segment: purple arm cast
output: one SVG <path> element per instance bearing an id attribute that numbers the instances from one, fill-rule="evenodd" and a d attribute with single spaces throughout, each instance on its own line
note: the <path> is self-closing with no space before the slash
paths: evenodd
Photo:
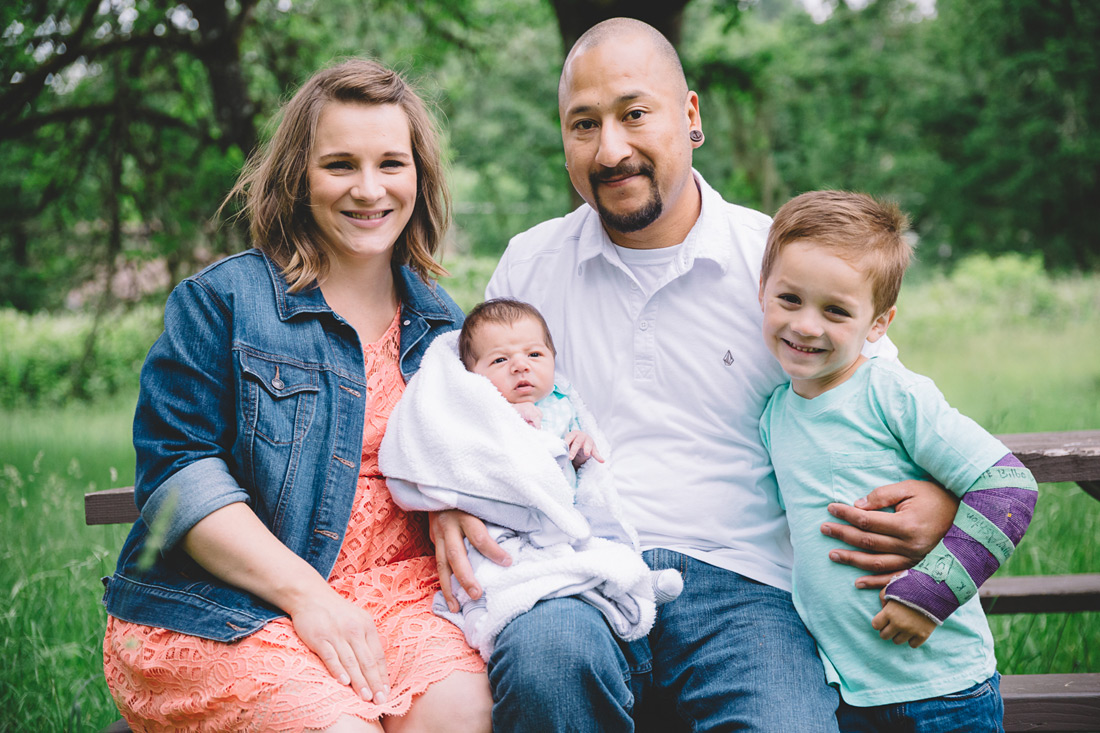
<path id="1" fill-rule="evenodd" d="M 1038 492 L 1033 488 L 1021 488 L 1018 484 L 1036 486 L 1030 473 L 1014 455 L 1009 453 L 996 463 L 994 467 L 1018 469 L 1012 474 L 1019 477 L 1023 471 L 1028 479 L 1016 482 L 1018 486 L 1005 486 L 968 490 L 961 499 L 962 503 L 979 513 L 1006 536 L 1011 544 L 1009 552 L 1018 545 L 1026 530 L 1033 514 Z M 896 600 L 924 613 L 940 624 L 962 604 L 948 582 L 934 578 L 927 571 L 926 562 L 922 563 L 891 582 L 886 589 L 886 598 Z M 937 556 L 942 558 L 945 549 L 969 576 L 977 589 L 999 568 L 1001 561 L 979 540 L 960 528 L 957 516 L 956 522 L 948 531 L 939 547 L 933 550 L 929 557 Z"/>

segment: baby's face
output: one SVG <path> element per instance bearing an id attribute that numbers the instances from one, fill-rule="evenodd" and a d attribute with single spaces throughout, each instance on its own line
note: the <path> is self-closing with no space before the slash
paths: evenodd
<path id="1" fill-rule="evenodd" d="M 491 382 L 510 403 L 535 402 L 548 395 L 553 388 L 555 357 L 546 343 L 541 325 L 534 319 L 524 318 L 511 324 L 483 323 L 475 331 L 471 344 L 476 360 L 469 371 L 488 377 Z"/>

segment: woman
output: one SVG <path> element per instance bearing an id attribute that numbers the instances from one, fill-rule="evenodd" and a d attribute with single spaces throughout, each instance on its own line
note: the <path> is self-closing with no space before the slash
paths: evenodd
<path id="1" fill-rule="evenodd" d="M 377 450 L 387 417 L 433 337 L 462 325 L 462 311 L 429 278 L 443 271 L 432 259 L 448 218 L 437 137 L 423 103 L 398 75 L 370 61 L 352 60 L 314 75 L 287 105 L 272 141 L 251 160 L 230 196 L 243 195 L 255 249 L 221 261 L 181 283 L 167 301 L 164 330 L 144 364 L 133 432 L 137 458 L 136 499 L 141 511 L 106 589 L 105 671 L 114 699 L 134 729 L 394 731 L 441 730 L 488 731 L 491 700 L 482 662 L 465 644 L 460 630 L 430 612 L 438 580 L 425 521 L 394 506 L 377 467 Z"/>

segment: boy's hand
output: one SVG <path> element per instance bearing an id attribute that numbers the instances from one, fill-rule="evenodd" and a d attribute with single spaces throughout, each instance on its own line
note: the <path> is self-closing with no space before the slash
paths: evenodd
<path id="1" fill-rule="evenodd" d="M 602 463 L 604 460 L 598 452 L 595 442 L 592 437 L 582 431 L 571 431 L 564 436 L 564 440 L 569 451 L 569 456 L 573 463 L 574 467 L 580 467 L 591 457 Z"/>
<path id="2" fill-rule="evenodd" d="M 532 403 L 512 403 L 513 407 L 528 424 L 537 429 L 541 428 L 541 422 L 542 414 L 540 409 Z"/>
<path id="3" fill-rule="evenodd" d="M 936 623 L 923 614 L 895 600 L 884 600 L 885 588 L 880 593 L 883 603 L 883 608 L 872 620 L 872 627 L 880 632 L 881 639 L 891 640 L 898 645 L 906 643 L 913 648 L 921 646 L 936 628 Z"/>

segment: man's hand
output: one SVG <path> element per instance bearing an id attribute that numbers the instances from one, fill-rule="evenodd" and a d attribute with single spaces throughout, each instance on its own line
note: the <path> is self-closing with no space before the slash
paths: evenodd
<path id="1" fill-rule="evenodd" d="M 860 551 L 838 549 L 830 551 L 830 559 L 841 564 L 851 565 L 871 573 L 856 580 L 856 588 L 884 588 L 895 572 L 912 567 L 942 540 L 953 522 L 959 500 L 936 484 L 924 481 L 910 480 L 880 487 L 852 506 L 836 503 L 828 505 L 829 513 L 848 524 L 826 522 L 821 527 L 822 533 L 854 547 Z M 893 513 L 878 510 L 892 506 L 896 509 Z"/>
<path id="2" fill-rule="evenodd" d="M 883 608 L 872 620 L 872 627 L 880 632 L 880 638 L 893 641 L 897 645 L 908 643 L 910 647 L 916 648 L 922 645 L 936 628 L 936 623 L 921 613 L 895 600 L 887 600 L 883 597 Z"/>
<path id="3" fill-rule="evenodd" d="M 430 535 L 435 547 L 438 572 L 442 592 L 449 610 L 455 614 L 461 609 L 454 597 L 451 581 L 452 574 L 470 597 L 475 600 L 481 596 L 482 590 L 477 581 L 465 550 L 464 538 L 483 555 L 499 565 L 506 566 L 511 565 L 511 558 L 490 536 L 483 521 L 474 516 L 458 510 L 429 513 L 429 525 Z"/>

